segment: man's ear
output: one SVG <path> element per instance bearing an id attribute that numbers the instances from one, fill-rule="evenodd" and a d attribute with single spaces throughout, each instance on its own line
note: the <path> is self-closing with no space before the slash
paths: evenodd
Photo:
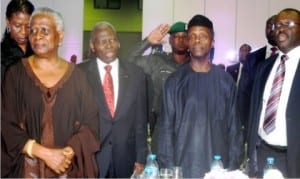
<path id="1" fill-rule="evenodd" d="M 211 48 L 214 48 L 215 40 L 212 40 Z"/>
<path id="2" fill-rule="evenodd" d="M 95 51 L 93 42 L 90 40 L 89 45 L 90 49 L 94 54 Z"/>

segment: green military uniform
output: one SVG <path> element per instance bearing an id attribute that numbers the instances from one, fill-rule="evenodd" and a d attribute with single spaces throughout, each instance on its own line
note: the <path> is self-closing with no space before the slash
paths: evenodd
<path id="1" fill-rule="evenodd" d="M 162 93 L 164 84 L 169 75 L 178 69 L 180 66 L 173 58 L 172 53 L 166 54 L 168 53 L 162 53 L 158 54 L 153 54 L 145 56 L 137 56 L 128 58 L 130 62 L 132 62 L 136 64 L 142 68 L 146 74 L 148 79 L 148 84 L 149 108 L 149 116 L 150 131 L 152 138 L 152 152 L 156 154 L 156 146 L 157 130 L 154 130 L 157 121 L 160 116 L 160 110 L 162 103 Z M 143 40 L 139 50 L 134 53 L 138 54 L 142 54 L 149 46 L 149 42 L 147 40 Z"/>
<path id="2" fill-rule="evenodd" d="M 176 62 L 174 58 L 172 53 L 168 53 L 162 52 L 143 56 L 143 54 L 147 49 L 151 47 L 150 42 L 146 39 L 136 45 L 130 53 L 128 60 L 133 63 L 141 67 L 148 76 L 148 83 L 149 109 L 149 116 L 150 131 L 152 138 L 152 152 L 155 153 L 156 149 L 156 140 L 157 134 L 155 128 L 156 122 L 160 116 L 160 110 L 162 103 L 162 93 L 165 82 L 169 75 L 178 69 L 181 65 Z M 186 28 L 186 24 L 182 22 L 177 22 L 170 27 L 169 33 L 171 34 L 177 32 L 183 32 Z"/>

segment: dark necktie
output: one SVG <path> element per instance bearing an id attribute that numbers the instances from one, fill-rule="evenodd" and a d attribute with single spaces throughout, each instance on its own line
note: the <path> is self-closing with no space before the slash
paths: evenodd
<path id="1" fill-rule="evenodd" d="M 113 82 L 112 77 L 110 73 L 110 72 L 112 68 L 110 65 L 106 65 L 105 67 L 106 73 L 104 77 L 104 81 L 103 86 L 105 96 L 108 107 L 112 117 L 114 117 L 114 99 Z"/>
<path id="2" fill-rule="evenodd" d="M 275 122 L 278 105 L 281 93 L 282 85 L 284 80 L 285 72 L 285 61 L 289 58 L 285 55 L 282 55 L 281 57 L 281 61 L 277 68 L 277 69 L 272 85 L 271 91 L 267 104 L 266 108 L 264 121 L 263 126 L 264 131 L 268 134 L 274 130 L 275 128 Z"/>
<path id="3" fill-rule="evenodd" d="M 273 46 L 272 48 L 271 46 L 271 56 L 276 55 L 278 50 L 277 47 Z"/>

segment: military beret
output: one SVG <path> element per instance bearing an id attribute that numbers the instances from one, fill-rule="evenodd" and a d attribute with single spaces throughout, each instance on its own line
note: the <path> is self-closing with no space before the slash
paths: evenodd
<path id="1" fill-rule="evenodd" d="M 196 15 L 189 21 L 188 25 L 188 29 L 189 29 L 193 26 L 203 26 L 209 28 L 209 29 L 213 29 L 213 23 L 206 17 L 202 15 Z"/>
<path id="2" fill-rule="evenodd" d="M 170 27 L 170 29 L 168 33 L 171 34 L 177 32 L 185 32 L 186 30 L 186 23 L 180 21 L 175 23 Z"/>

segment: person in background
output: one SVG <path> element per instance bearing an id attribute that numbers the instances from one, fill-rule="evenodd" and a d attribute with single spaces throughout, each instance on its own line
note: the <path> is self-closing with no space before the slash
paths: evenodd
<path id="1" fill-rule="evenodd" d="M 226 68 L 224 64 L 222 63 L 218 64 L 217 66 L 225 71 Z"/>
<path id="2" fill-rule="evenodd" d="M 1 174 L 3 177 L 24 178 L 37 178 L 80 177 L 97 177 L 97 168 L 94 157 L 99 148 L 98 131 L 98 109 L 92 95 L 92 91 L 89 87 L 85 74 L 72 64 L 59 56 L 58 51 L 59 46 L 61 46 L 64 34 L 64 24 L 62 16 L 58 12 L 48 8 L 39 8 L 34 11 L 30 20 L 30 31 L 29 38 L 34 54 L 28 58 L 24 58 L 15 65 L 10 67 L 7 72 L 3 81 L 2 89 L 1 134 L 3 138 L 2 145 L 6 152 L 2 152 L 1 165 L 2 169 Z"/>
<path id="3" fill-rule="evenodd" d="M 251 52 L 251 46 L 247 44 L 242 44 L 239 49 L 239 52 L 238 56 L 239 62 L 233 65 L 228 66 L 226 69 L 226 70 L 233 78 L 236 82 L 238 85 L 240 77 L 240 76 L 242 72 L 243 65 L 245 64 L 247 55 Z"/>
<path id="4" fill-rule="evenodd" d="M 71 54 L 70 61 L 70 62 L 76 64 L 77 62 L 77 57 L 74 53 L 72 56 Z"/>
<path id="5" fill-rule="evenodd" d="M 29 20 L 31 15 L 34 10 L 34 5 L 30 1 L 24 0 L 11 0 L 7 6 L 6 11 L 6 27 L 1 43 L 1 82 L 4 78 L 4 75 L 8 67 L 16 63 L 22 59 L 22 57 L 27 57 L 33 54 L 33 52 L 31 48 L 28 40 L 29 28 Z"/>
<path id="6" fill-rule="evenodd" d="M 253 85 L 254 77 L 256 73 L 256 70 L 259 64 L 267 59 L 272 55 L 274 55 L 278 53 L 275 40 L 275 25 L 276 15 L 272 15 L 266 22 L 265 31 L 265 35 L 268 43 L 263 47 L 255 51 L 248 54 L 246 61 L 243 66 L 242 71 L 241 77 L 239 81 L 237 101 L 240 118 L 242 122 L 244 133 L 244 140 L 246 141 L 247 130 L 248 126 L 249 110 L 251 94 Z M 273 50 L 274 52 L 272 52 L 272 48 Z"/>
<path id="7" fill-rule="evenodd" d="M 155 153 L 157 152 L 157 147 L 156 143 L 157 139 L 157 130 L 155 129 L 160 117 L 160 112 L 162 100 L 162 92 L 165 81 L 171 73 L 177 70 L 180 66 L 188 61 L 189 57 L 188 49 L 187 44 L 186 23 L 179 21 L 175 23 L 170 27 L 168 24 L 161 24 L 151 31 L 149 35 L 130 52 L 128 60 L 134 63 L 142 68 L 147 75 L 148 79 L 148 88 L 149 108 L 150 106 L 149 112 L 150 136 L 152 136 L 151 147 L 152 152 Z M 143 55 L 145 50 L 152 46 L 162 45 L 162 40 L 169 32 L 169 42 L 172 49 L 172 53 L 159 53 L 147 55 Z"/>
<path id="8" fill-rule="evenodd" d="M 243 146 L 241 126 L 236 114 L 236 96 L 237 88 L 231 76 L 210 61 L 210 51 L 214 44 L 214 38 L 213 23 L 206 17 L 202 15 L 196 15 L 188 22 L 188 44 L 191 55 L 190 62 L 186 64 L 170 75 L 166 82 L 163 97 L 162 118 L 159 126 L 158 143 L 158 159 L 161 168 L 171 168 L 174 166 L 179 166 L 183 168 L 183 178 L 202 178 L 206 173 L 210 171 L 210 166 L 214 155 L 221 155 L 225 168 L 231 170 L 239 168 L 243 154 Z"/>
<path id="9" fill-rule="evenodd" d="M 100 112 L 100 131 L 101 149 L 96 158 L 100 172 L 100 178 L 108 177 L 109 178 L 129 178 L 134 173 L 139 174 L 143 171 L 147 155 L 147 145 L 146 141 L 147 133 L 147 113 L 146 76 L 142 70 L 136 65 L 129 63 L 127 59 L 119 59 L 118 54 L 119 54 L 120 44 L 116 31 L 112 24 L 105 22 L 98 22 L 94 27 L 92 31 L 89 44 L 91 51 L 95 54 L 94 58 L 85 61 L 79 64 L 80 68 L 85 71 L 88 77 L 88 81 L 93 89 L 93 97 L 97 100 Z"/>
<path id="10" fill-rule="evenodd" d="M 272 156 L 275 160 L 275 167 L 280 170 L 285 178 L 300 178 L 300 135 L 299 131 L 300 125 L 299 109 L 300 101 L 300 66 L 299 62 L 300 56 L 300 11 L 296 9 L 288 8 L 280 11 L 277 15 L 275 23 L 275 30 L 276 44 L 279 50 L 279 54 L 273 56 L 261 63 L 256 71 L 254 85 L 252 91 L 250 110 L 249 126 L 247 144 L 248 142 L 248 156 L 250 160 L 249 165 L 249 176 L 261 178 L 263 175 L 263 168 L 266 163 L 266 158 Z"/>

